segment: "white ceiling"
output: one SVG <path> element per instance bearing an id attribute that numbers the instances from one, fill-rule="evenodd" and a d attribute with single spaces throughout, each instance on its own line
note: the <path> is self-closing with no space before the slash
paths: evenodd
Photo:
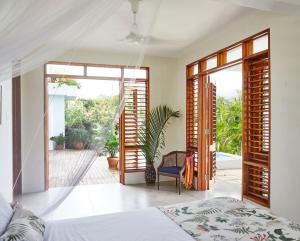
<path id="1" fill-rule="evenodd" d="M 243 7 L 238 5 L 223 3 L 219 1 L 207 0 L 143 0 L 141 1 L 137 19 L 139 28 L 144 34 L 151 35 L 154 40 L 149 44 L 146 47 L 126 42 L 121 40 L 130 32 L 132 21 L 132 16 L 129 2 L 125 0 L 123 4 L 114 15 L 113 15 L 101 26 L 91 32 L 82 39 L 78 45 L 81 48 L 94 49 L 119 52 L 137 52 L 142 48 L 146 48 L 146 53 L 150 55 L 172 57 L 176 57 L 188 46 L 197 40 L 205 37 L 210 33 L 216 30 L 229 22 L 237 19 L 240 15 L 252 10 Z M 160 1 L 160 5 L 156 4 Z M 149 27 L 152 23 L 153 27 Z"/>
<path id="2" fill-rule="evenodd" d="M 145 35 L 149 35 L 155 40 L 144 46 L 139 46 L 122 41 L 129 32 L 132 25 L 132 16 L 130 4 L 128 0 L 123 0 L 124 2 L 115 14 L 110 17 L 103 25 L 93 31 L 82 40 L 79 47 L 86 48 L 120 52 L 138 52 L 141 48 L 145 48 L 146 53 L 157 56 L 176 57 L 180 55 L 184 49 L 196 41 L 205 38 L 211 33 L 221 28 L 230 22 L 238 20 L 241 15 L 256 11 L 263 11 L 272 12 L 277 14 L 300 15 L 300 0 L 141 0 L 137 19 L 140 31 Z"/>

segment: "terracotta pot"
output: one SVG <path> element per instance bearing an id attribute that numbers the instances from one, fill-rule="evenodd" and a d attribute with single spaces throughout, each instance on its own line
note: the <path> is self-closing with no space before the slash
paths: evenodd
<path id="1" fill-rule="evenodd" d="M 156 181 L 156 171 L 153 165 L 147 165 L 146 169 L 145 170 L 145 180 L 146 184 L 150 185 L 154 185 Z"/>
<path id="2" fill-rule="evenodd" d="M 119 159 L 115 157 L 107 157 L 108 165 L 109 165 L 109 169 L 117 170 L 118 168 L 118 163 Z"/>
<path id="3" fill-rule="evenodd" d="M 64 150 L 64 144 L 56 144 L 55 149 L 58 150 Z"/>
<path id="4" fill-rule="evenodd" d="M 73 144 L 73 148 L 77 150 L 81 150 L 84 149 L 84 143 L 80 142 L 74 142 Z"/>

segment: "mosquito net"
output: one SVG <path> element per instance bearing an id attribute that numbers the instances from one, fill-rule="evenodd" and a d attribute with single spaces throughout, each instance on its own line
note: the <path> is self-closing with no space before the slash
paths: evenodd
<path id="1" fill-rule="evenodd" d="M 72 56 L 76 54 L 77 49 L 82 45 L 82 41 L 86 35 L 93 31 L 101 32 L 102 27 L 106 21 L 113 19 L 120 8 L 126 6 L 128 13 L 133 16 L 129 34 L 119 41 L 125 41 L 129 45 L 135 45 L 137 52 L 128 55 L 128 64 L 138 69 L 143 62 L 146 48 L 156 17 L 160 4 L 160 0 L 150 0 L 151 7 L 146 16 L 139 16 L 138 12 L 140 0 L 53 0 L 49 1 L 45 0 L 2 0 L 0 4 L 0 83 L 21 75 L 21 82 L 25 81 L 22 76 L 44 65 L 67 51 L 69 58 L 64 62 L 73 63 Z M 61 107 L 65 110 L 63 122 L 68 123 L 68 127 L 62 127 L 61 132 L 49 137 L 50 148 L 61 148 L 80 149 L 77 155 L 71 157 L 76 160 L 64 169 L 64 179 L 60 181 L 62 188 L 58 188 L 45 205 L 38 210 L 39 214 L 45 217 L 50 215 L 66 198 L 80 182 L 104 149 L 106 143 L 104 135 L 113 136 L 111 142 L 115 141 L 119 117 L 123 110 L 126 102 L 126 96 L 124 92 L 124 77 L 119 78 L 118 94 L 111 90 L 111 95 L 118 95 L 117 101 L 112 109 L 108 120 L 94 124 L 89 122 L 81 116 L 85 114 L 89 116 L 93 115 L 92 110 L 105 102 L 93 101 L 86 97 L 75 95 L 70 92 L 84 88 L 80 80 L 70 78 L 68 75 L 64 76 L 67 66 L 64 70 L 56 69 L 59 73 L 59 77 L 51 76 L 47 78 L 49 85 L 48 111 L 39 116 L 39 124 L 31 135 L 32 143 L 28 145 L 22 156 L 22 168 L 19 172 L 17 180 L 13 180 L 15 189 L 19 180 L 25 167 L 34 169 L 29 159 L 34 150 L 34 143 L 43 126 L 45 117 L 58 119 L 57 95 L 67 98 Z M 137 20 L 141 17 L 151 19 L 142 30 L 138 28 Z M 70 155 L 60 155 L 60 159 L 70 160 Z M 130 90 L 130 81 L 126 81 L 126 89 Z M 22 202 L 23 198 L 20 194 L 17 201 Z M 48 116 L 51 109 L 55 116 Z M 61 94 L 64 89 L 67 93 Z M 108 130 L 104 134 L 103 129 Z M 134 76 L 131 83 L 134 83 Z"/>

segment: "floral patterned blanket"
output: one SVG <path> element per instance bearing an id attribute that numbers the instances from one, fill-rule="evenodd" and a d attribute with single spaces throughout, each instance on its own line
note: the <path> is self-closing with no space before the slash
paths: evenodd
<path id="1" fill-rule="evenodd" d="M 159 207 L 160 210 L 177 224 L 197 241 L 219 241 L 236 240 L 243 241 L 247 240 L 262 241 L 273 241 L 277 240 L 286 241 L 291 241 L 293 240 L 300 241 L 300 225 L 283 218 L 274 215 L 268 211 L 232 198 L 223 197 L 221 198 L 216 198 L 205 201 L 188 203 L 169 206 Z"/>

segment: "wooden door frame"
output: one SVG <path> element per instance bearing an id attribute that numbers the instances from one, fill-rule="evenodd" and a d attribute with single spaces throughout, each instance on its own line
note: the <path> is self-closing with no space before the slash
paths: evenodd
<path id="1" fill-rule="evenodd" d="M 270 60 L 270 30 L 269 28 L 258 33 L 222 49 L 213 53 L 190 64 L 186 66 L 187 71 L 187 80 L 195 78 L 198 78 L 198 101 L 201 100 L 202 109 L 199 110 L 198 117 L 199 121 L 198 122 L 200 128 L 198 128 L 198 143 L 197 152 L 201 154 L 201 158 L 199 154 L 198 162 L 197 179 L 197 190 L 202 191 L 207 190 L 207 174 L 206 170 L 208 170 L 206 160 L 204 162 L 203 160 L 206 156 L 207 146 L 205 145 L 206 139 L 205 131 L 207 120 L 208 122 L 205 107 L 205 103 L 202 102 L 206 100 L 204 88 L 207 81 L 208 75 L 216 72 L 236 65 L 243 64 L 243 85 L 242 90 L 243 102 L 243 112 L 244 114 L 245 80 L 246 78 L 245 73 L 244 64 L 247 58 L 262 54 L 264 52 L 268 53 L 269 63 L 269 78 L 271 81 Z M 253 41 L 258 38 L 263 36 L 268 36 L 268 49 L 257 53 L 253 53 Z M 242 57 L 230 62 L 226 62 L 226 56 L 228 51 L 238 47 L 242 45 Z M 213 68 L 206 70 L 206 61 L 212 57 L 217 57 L 217 66 Z M 245 133 L 244 124 L 245 120 L 243 115 L 243 133 L 242 145 L 244 145 Z M 197 67 L 198 69 L 197 73 L 194 73 L 193 69 Z M 269 173 L 270 171 L 270 153 L 269 155 Z M 244 185 L 242 185 L 242 198 L 243 196 L 243 189 Z M 269 123 L 271 128 L 271 115 Z M 244 183 L 244 175 L 242 175 L 242 180 Z M 270 178 L 268 184 L 270 187 Z M 271 92 L 271 86 L 270 89 Z M 270 134 L 271 137 L 271 131 Z M 243 154 L 244 157 L 244 151 Z M 270 188 L 269 191 L 270 194 Z"/>
<path id="2" fill-rule="evenodd" d="M 13 171 L 12 169 L 13 175 L 13 199 L 15 200 L 16 199 L 18 195 L 22 194 L 22 157 L 21 134 L 21 76 L 17 76 L 12 78 L 12 135 L 13 167 Z"/>
<path id="3" fill-rule="evenodd" d="M 115 65 L 104 64 L 86 63 L 74 62 L 54 61 L 50 61 L 44 65 L 44 79 L 43 83 L 44 93 L 44 189 L 47 190 L 49 189 L 49 120 L 48 85 L 48 78 L 61 78 L 84 79 L 107 80 L 117 81 L 122 82 L 122 80 L 127 80 L 132 78 L 124 78 L 124 69 L 135 69 L 137 66 Z M 82 76 L 78 75 L 65 75 L 51 74 L 47 74 L 47 64 L 64 65 L 73 66 L 81 66 L 84 68 L 84 72 Z M 100 67 L 121 68 L 121 78 L 117 77 L 100 77 L 94 76 L 92 77 L 87 75 L 87 67 Z M 125 160 L 124 151 L 124 146 L 120 145 L 120 183 L 125 184 L 125 172 L 126 172 L 124 163 L 121 163 Z M 150 92 L 150 68 L 148 67 L 140 66 L 139 69 L 143 69 L 147 71 L 146 83 L 149 94 Z M 121 133 L 121 129 L 120 127 L 119 137 L 120 143 L 124 143 L 125 133 Z M 150 97 L 148 93 L 147 98 L 148 105 L 147 109 L 148 114 L 150 110 Z M 119 122 L 124 122 L 124 112 L 120 116 Z M 131 172 L 141 172 L 145 170 L 137 170 Z M 136 80 L 141 80 L 137 78 Z"/>

